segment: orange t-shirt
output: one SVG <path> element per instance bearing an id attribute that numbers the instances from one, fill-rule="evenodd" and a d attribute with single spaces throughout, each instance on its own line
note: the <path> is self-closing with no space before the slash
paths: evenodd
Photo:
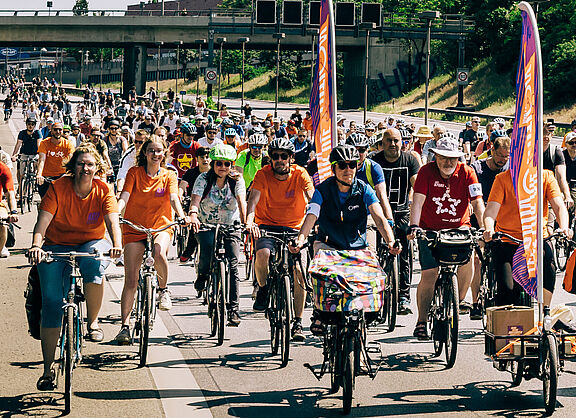
<path id="1" fill-rule="evenodd" d="M 64 162 L 71 156 L 75 149 L 73 143 L 69 140 L 61 138 L 59 145 L 54 145 L 51 141 L 51 137 L 48 137 L 40 142 L 38 149 L 38 153 L 45 153 L 46 158 L 42 174 L 42 176 L 47 177 L 59 176 L 65 173 Z"/>
<path id="2" fill-rule="evenodd" d="M 98 179 L 94 179 L 91 192 L 83 199 L 79 198 L 73 190 L 73 178 L 67 175 L 53 182 L 40 204 L 40 209 L 52 214 L 53 218 L 45 233 L 45 244 L 70 245 L 82 244 L 93 240 L 104 239 L 106 231 L 104 216 L 113 213 L 118 213 L 118 205 L 114 195 L 106 183 Z"/>
<path id="3" fill-rule="evenodd" d="M 257 172 L 253 180 L 252 189 L 257 190 L 261 193 L 260 198 L 255 210 L 255 222 L 260 225 L 281 226 L 293 228 L 299 228 L 303 222 L 307 202 L 304 191 L 313 190 L 313 182 L 305 169 L 299 166 L 292 164 L 288 179 L 283 181 L 277 180 L 274 176 L 271 165 L 267 165 Z"/>
<path id="4" fill-rule="evenodd" d="M 522 231 L 519 210 L 512 182 L 511 172 L 508 170 L 497 175 L 494 182 L 487 202 L 498 202 L 501 206 L 496 219 L 496 231 L 506 233 L 511 235 L 518 239 L 522 239 Z M 543 170 L 544 200 L 544 210 L 542 216 L 542 221 L 544 237 L 548 237 L 548 232 L 546 227 L 548 216 L 548 202 L 556 197 L 561 196 L 561 192 L 553 173 L 549 170 Z"/>
<path id="5" fill-rule="evenodd" d="M 304 118 L 302 121 L 302 127 L 308 131 L 312 131 L 312 125 L 313 123 L 311 118 L 309 119 Z"/>
<path id="6" fill-rule="evenodd" d="M 147 228 L 157 229 L 173 221 L 173 213 L 170 201 L 170 193 L 178 194 L 178 184 L 176 172 L 161 167 L 159 174 L 153 178 L 146 173 L 145 167 L 137 166 L 129 169 L 127 173 L 123 191 L 131 194 L 126 206 L 124 218 L 132 222 L 143 226 Z M 124 244 L 143 240 L 146 238 L 145 234 L 136 231 L 127 225 L 122 225 L 123 231 L 123 240 Z M 171 233 L 170 229 L 166 230 Z"/>

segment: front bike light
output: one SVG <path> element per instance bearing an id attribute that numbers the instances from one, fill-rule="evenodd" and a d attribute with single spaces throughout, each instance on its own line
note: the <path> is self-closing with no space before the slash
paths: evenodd
<path id="1" fill-rule="evenodd" d="M 150 256 L 146 258 L 144 262 L 145 266 L 150 267 L 154 266 L 155 262 L 155 261 L 154 257 Z"/>

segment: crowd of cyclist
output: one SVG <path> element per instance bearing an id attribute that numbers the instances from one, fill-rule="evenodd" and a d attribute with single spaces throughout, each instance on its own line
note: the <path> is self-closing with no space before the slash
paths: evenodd
<path id="1" fill-rule="evenodd" d="M 319 183 L 309 111 L 303 116 L 298 109 L 286 120 L 270 115 L 257 119 L 248 105 L 235 117 L 224 107 L 214 116 L 199 99 L 191 117 L 184 117 L 181 103 L 171 94 L 163 104 L 153 88 L 141 99 L 131 90 L 126 101 L 111 92 L 85 91 L 83 101 L 68 110 L 69 100 L 54 80 L 35 80 L 31 87 L 17 79 L 5 80 L 13 107 L 21 102 L 27 127 L 19 133 L 12 160 L 37 159 L 37 184 L 42 200 L 30 250 L 31 262 L 40 263 L 44 250 L 65 248 L 86 251 L 93 248 L 110 249 L 113 257 L 123 256 L 125 279 L 121 302 L 122 325 L 115 339 L 120 345 L 131 343 L 130 318 L 144 247 L 142 234 L 119 222 L 120 216 L 148 228 L 158 228 L 171 222 L 176 214 L 193 232 L 179 261 L 186 264 L 198 250 L 196 289 L 200 294 L 206 285 L 214 237 L 202 224 L 243 225 L 254 240 L 255 311 L 266 311 L 268 300 L 268 262 L 277 245 L 261 231 L 291 231 L 295 238 L 289 250 L 297 255 L 313 233 L 313 251 L 320 249 L 355 250 L 375 245 L 367 235 L 367 226 L 373 223 L 392 254 L 400 255 L 398 314 L 412 315 L 410 292 L 412 280 L 412 244 L 419 230 L 484 227 L 484 239 L 489 242 L 496 230 L 522 239 L 519 212 L 508 167 L 511 128 L 499 117 L 480 130 L 480 120 L 474 117 L 457 136 L 441 125 L 417 127 L 394 117 L 362 124 L 338 116 L 338 144 L 330 154 L 332 177 Z M 555 226 L 570 237 L 568 208 L 573 206 L 576 189 L 576 120 L 561 149 L 549 143 L 556 127 L 551 121 L 544 125 L 544 195 L 555 216 L 544 213 L 547 236 Z M 61 296 L 54 283 L 54 273 L 46 267 L 39 268 L 43 301 L 41 337 L 45 372 L 38 382 L 39 390 L 53 389 L 54 378 L 51 369 L 61 316 Z M 422 275 L 416 294 L 417 318 L 413 336 L 423 340 L 430 338 L 425 324 L 439 265 L 422 238 L 417 243 Z M 88 259 L 79 265 L 87 285 L 88 337 L 97 343 L 105 338 L 98 322 L 105 263 Z M 226 236 L 225 249 L 231 281 L 228 303 L 228 325 L 240 325 L 238 264 L 242 239 L 240 232 Z M 471 319 L 481 319 L 477 302 L 479 287 L 478 259 L 473 258 L 457 270 L 461 308 L 470 310 Z M 501 304 L 513 302 L 518 290 L 512 279 L 512 258 L 518 245 L 503 240 L 495 253 Z M 170 228 L 156 237 L 155 262 L 159 277 L 159 309 L 171 310 L 167 255 L 174 231 Z M 299 263 L 293 263 L 294 299 L 293 341 L 305 341 L 302 321 L 307 293 Z M 0 178 L 9 198 L 0 205 L 0 217 L 16 221 L 18 189 L 4 163 L 0 163 Z M 556 280 L 550 245 L 545 244 L 545 300 L 549 305 Z M 310 331 L 322 333 L 322 324 L 315 318 Z M 0 225 L 0 243 L 3 247 L 7 228 Z M 464 301 L 469 288 L 472 294 L 472 306 Z"/>

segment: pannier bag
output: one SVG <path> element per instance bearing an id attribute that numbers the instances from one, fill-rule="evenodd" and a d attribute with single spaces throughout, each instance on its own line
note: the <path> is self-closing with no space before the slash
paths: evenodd
<path id="1" fill-rule="evenodd" d="M 566 268 L 563 282 L 563 286 L 564 290 L 572 294 L 576 294 L 576 279 L 575 275 L 576 271 L 576 250 L 573 250 L 568 259 Z"/>
<path id="2" fill-rule="evenodd" d="M 466 264 L 470 259 L 473 249 L 471 236 L 468 230 L 448 230 L 446 231 L 439 231 L 434 243 L 432 244 L 431 249 L 433 257 L 441 264 L 458 265 Z"/>
<path id="3" fill-rule="evenodd" d="M 40 281 L 37 266 L 33 266 L 30 271 L 24 295 L 25 299 L 25 308 L 27 317 L 29 334 L 35 339 L 40 340 L 40 331 L 41 317 L 42 299 L 40 285 Z"/>
<path id="4" fill-rule="evenodd" d="M 309 269 L 312 279 L 315 309 L 325 312 L 341 312 L 356 309 L 366 312 L 378 312 L 383 304 L 383 295 L 385 287 L 385 274 L 373 253 L 368 250 L 347 250 L 343 251 L 329 250 L 319 250 L 312 262 Z"/>

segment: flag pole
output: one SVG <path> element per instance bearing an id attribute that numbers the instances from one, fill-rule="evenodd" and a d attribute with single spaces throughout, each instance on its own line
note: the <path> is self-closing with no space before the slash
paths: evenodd
<path id="1" fill-rule="evenodd" d="M 331 79 L 332 83 L 331 87 L 332 95 L 332 109 L 333 109 L 331 121 L 333 137 L 332 138 L 332 149 L 338 145 L 337 122 L 337 92 L 336 88 L 337 84 L 336 61 L 336 53 L 335 30 L 334 8 L 333 5 L 332 0 L 328 0 L 330 25 L 330 38 L 334 41 L 330 43 L 331 47 L 330 53 L 331 57 L 331 69 L 332 77 Z"/>

